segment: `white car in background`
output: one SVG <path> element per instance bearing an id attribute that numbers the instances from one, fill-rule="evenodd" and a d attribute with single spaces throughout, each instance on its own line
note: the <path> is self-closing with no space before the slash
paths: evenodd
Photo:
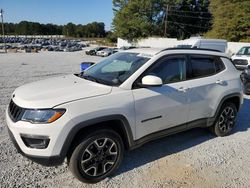
<path id="1" fill-rule="evenodd" d="M 243 69 L 247 68 L 248 65 L 250 65 L 250 46 L 247 46 L 243 47 L 235 54 L 230 58 L 232 59 L 235 66 L 239 69 Z"/>
<path id="2" fill-rule="evenodd" d="M 117 50 L 113 48 L 107 48 L 100 51 L 97 51 L 96 55 L 98 56 L 105 57 L 106 57 L 116 52 L 117 52 Z"/>
<path id="3" fill-rule="evenodd" d="M 191 37 L 191 38 L 181 41 L 180 41 L 179 45 L 176 46 L 179 48 L 195 48 L 208 49 L 215 50 L 221 52 L 226 53 L 228 46 L 228 45 L 226 40 L 216 39 L 205 39 L 198 37 Z"/>

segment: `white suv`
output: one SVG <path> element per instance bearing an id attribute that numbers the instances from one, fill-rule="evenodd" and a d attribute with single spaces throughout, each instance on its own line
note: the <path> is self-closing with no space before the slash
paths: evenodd
<path id="1" fill-rule="evenodd" d="M 243 47 L 234 55 L 232 57 L 233 62 L 238 69 L 243 69 L 247 68 L 248 65 L 250 65 L 250 46 L 246 46 L 244 47 Z"/>
<path id="2" fill-rule="evenodd" d="M 22 86 L 16 89 L 13 94 L 9 106 L 6 111 L 6 118 L 10 136 L 19 152 L 31 159 L 45 165 L 59 165 L 67 157 L 70 170 L 82 182 L 97 182 L 114 173 L 122 161 L 124 149 L 133 149 L 151 140 L 196 127 L 208 127 L 218 136 L 224 136 L 230 133 L 235 124 L 236 116 L 243 101 L 240 73 L 225 54 L 209 50 L 187 49 L 135 49 L 117 53 L 88 68 L 82 74 L 63 76 L 33 83 Z"/>

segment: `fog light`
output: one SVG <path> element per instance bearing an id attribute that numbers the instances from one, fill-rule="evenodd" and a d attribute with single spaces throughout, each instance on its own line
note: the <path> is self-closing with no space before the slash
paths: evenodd
<path id="1" fill-rule="evenodd" d="M 25 145 L 30 148 L 40 149 L 44 149 L 47 148 L 50 140 L 48 137 L 44 136 L 27 135 L 26 135 L 21 135 L 21 137 Z"/>

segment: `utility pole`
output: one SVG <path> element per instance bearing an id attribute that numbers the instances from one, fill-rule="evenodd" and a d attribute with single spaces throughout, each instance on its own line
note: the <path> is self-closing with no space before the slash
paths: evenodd
<path id="1" fill-rule="evenodd" d="M 167 37 L 167 28 L 168 16 L 169 6 L 167 3 L 165 15 L 165 20 L 164 33 L 164 37 Z"/>
<path id="2" fill-rule="evenodd" d="M 4 28 L 3 15 L 3 9 L 1 9 L 0 12 L 1 19 L 2 25 L 2 33 L 4 44 L 5 53 L 7 53 L 6 44 L 5 37 Z"/>

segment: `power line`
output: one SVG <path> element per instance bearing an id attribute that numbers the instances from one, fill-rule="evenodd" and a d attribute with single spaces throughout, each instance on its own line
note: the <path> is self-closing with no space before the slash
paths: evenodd
<path id="1" fill-rule="evenodd" d="M 178 5 L 169 5 L 172 7 L 198 7 L 198 5 L 191 4 L 187 5 L 180 4 Z"/>
<path id="2" fill-rule="evenodd" d="M 210 12 L 198 11 L 190 11 L 176 10 L 169 10 L 169 12 L 174 12 L 183 13 L 187 13 L 200 14 L 212 14 Z"/>
<path id="3" fill-rule="evenodd" d="M 170 21 L 166 21 L 169 22 L 177 24 L 184 25 L 192 27 L 201 28 L 205 29 L 209 29 L 209 27 L 204 27 L 190 24 L 185 24 L 185 23 Z"/>
<path id="4" fill-rule="evenodd" d="M 198 19 L 202 19 L 211 20 L 211 18 L 210 18 L 199 16 L 198 17 L 185 15 L 171 14 L 169 14 L 169 15 L 181 17 L 192 18 Z"/>
<path id="5" fill-rule="evenodd" d="M 183 31 L 191 35 L 194 34 L 190 32 L 185 29 L 179 25 L 173 22 L 172 23 L 178 27 Z"/>

